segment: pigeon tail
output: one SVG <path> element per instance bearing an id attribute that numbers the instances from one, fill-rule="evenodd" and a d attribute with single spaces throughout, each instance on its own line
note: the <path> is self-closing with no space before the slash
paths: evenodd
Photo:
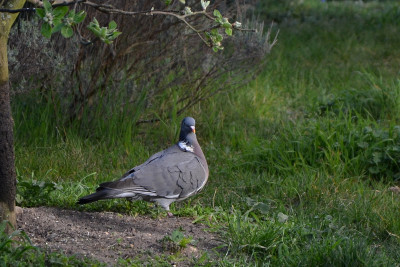
<path id="1" fill-rule="evenodd" d="M 106 199 L 109 198 L 107 190 L 100 190 L 95 193 L 88 195 L 79 199 L 77 203 L 78 204 L 85 204 L 97 201 L 102 199 Z"/>

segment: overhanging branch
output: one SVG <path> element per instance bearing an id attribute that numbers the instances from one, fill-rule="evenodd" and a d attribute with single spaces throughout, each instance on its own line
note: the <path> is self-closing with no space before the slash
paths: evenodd
<path id="1" fill-rule="evenodd" d="M 27 2 L 28 2 L 36 6 L 36 7 L 25 8 L 16 9 L 0 8 L 0 12 L 5 13 L 14 13 L 31 12 L 35 12 L 37 7 L 41 8 L 42 6 L 43 8 L 43 2 L 38 0 L 27 0 Z M 55 1 L 53 5 L 52 5 L 55 9 L 55 7 L 64 6 L 70 6 L 76 4 L 85 2 L 87 0 L 72 0 L 70 1 Z"/>
<path id="2" fill-rule="evenodd" d="M 203 30 L 197 29 L 187 21 L 187 18 L 195 16 L 203 16 L 212 21 L 214 21 L 214 18 L 204 10 L 202 11 L 191 12 L 186 14 L 182 14 L 178 11 L 167 11 L 153 10 L 153 9 L 145 11 L 129 11 L 118 9 L 111 5 L 100 4 L 94 3 L 90 1 L 84 0 L 69 0 L 59 1 L 55 0 L 52 5 L 54 7 L 65 6 L 69 6 L 77 4 L 83 4 L 91 7 L 102 12 L 112 14 L 110 13 L 130 16 L 143 15 L 150 16 L 157 15 L 172 16 L 176 18 L 182 22 L 193 31 L 197 34 L 200 39 L 209 47 L 212 45 L 201 34 L 205 32 L 204 28 Z M 34 12 L 36 10 L 36 6 L 31 8 L 10 9 L 4 8 L 0 8 L 0 12 L 7 13 Z M 31 3 L 38 7 L 43 7 L 43 2 L 39 0 L 27 0 Z"/>
<path id="3" fill-rule="evenodd" d="M 154 10 L 154 7 L 149 10 L 143 11 L 128 11 L 116 8 L 114 6 L 107 4 L 100 4 L 85 0 L 56 0 L 52 2 L 52 7 L 54 8 L 62 6 L 68 6 L 82 4 L 90 7 L 104 13 L 113 14 L 119 14 L 129 16 L 135 16 L 140 15 L 151 16 L 156 15 L 171 16 L 183 23 L 195 33 L 208 47 L 212 47 L 215 52 L 223 48 L 221 42 L 223 38 L 221 34 L 214 30 L 217 28 L 225 29 L 226 34 L 232 35 L 232 29 L 240 31 L 256 31 L 251 29 L 245 29 L 241 28 L 241 23 L 237 22 L 230 24 L 227 18 L 223 18 L 221 14 L 216 10 L 214 10 L 214 16 L 206 11 L 207 6 L 203 6 L 203 10 L 192 12 L 190 7 L 185 7 L 185 9 L 181 11 L 170 11 Z M 10 9 L 0 8 L 0 12 L 7 13 L 32 12 L 38 7 L 43 7 L 43 1 L 39 0 L 26 0 L 35 5 L 36 7 L 28 8 Z M 201 16 L 210 22 L 207 27 L 200 29 L 195 26 L 190 22 L 189 18 Z"/>

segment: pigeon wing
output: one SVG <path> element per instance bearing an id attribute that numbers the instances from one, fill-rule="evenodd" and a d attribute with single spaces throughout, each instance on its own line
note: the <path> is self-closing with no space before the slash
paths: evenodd
<path id="1" fill-rule="evenodd" d="M 190 152 L 183 152 L 176 146 L 164 151 L 157 153 L 144 163 L 132 169 L 128 172 L 119 180 L 103 184 L 100 186 L 112 189 L 116 189 L 127 194 L 133 193 L 151 197 L 180 198 L 185 198 L 197 192 L 204 185 L 207 178 L 206 170 L 196 155 Z"/>
<path id="2" fill-rule="evenodd" d="M 205 169 L 196 155 L 190 152 L 183 152 L 178 150 L 167 154 L 166 154 L 159 158 L 142 167 L 134 173 L 133 180 L 135 184 L 152 191 L 156 192 L 158 196 L 168 198 L 185 198 L 197 192 L 205 183 L 207 176 Z"/>

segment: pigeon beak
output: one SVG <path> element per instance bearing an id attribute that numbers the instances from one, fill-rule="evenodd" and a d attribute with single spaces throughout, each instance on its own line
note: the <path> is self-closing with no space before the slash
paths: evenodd
<path id="1" fill-rule="evenodd" d="M 193 133 L 195 133 L 195 126 L 190 126 L 190 128 L 191 128 Z"/>

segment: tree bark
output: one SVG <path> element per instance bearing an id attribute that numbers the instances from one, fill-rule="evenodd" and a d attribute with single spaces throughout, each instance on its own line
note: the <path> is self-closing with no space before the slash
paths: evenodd
<path id="1" fill-rule="evenodd" d="M 8 220 L 15 229 L 16 225 L 15 203 L 16 185 L 16 175 L 14 161 L 14 153 L 13 122 L 10 101 L 10 93 L 7 48 L 7 44 L 10 30 L 18 14 L 1 13 L 0 20 L 0 223 L 4 220 Z M 26 0 L 8 0 L 5 4 L 1 4 L 0 7 L 15 9 L 21 8 L 24 4 Z M 7 227 L 5 231 L 10 231 L 13 230 Z"/>
<path id="2" fill-rule="evenodd" d="M 1 221 L 8 220 L 14 227 L 16 224 L 16 217 L 14 209 L 15 207 L 16 177 L 14 162 L 13 129 L 13 122 L 11 112 L 9 90 L 9 82 L 0 82 L 0 217 Z M 2 48 L 2 44 L 0 44 L 0 55 Z"/>

